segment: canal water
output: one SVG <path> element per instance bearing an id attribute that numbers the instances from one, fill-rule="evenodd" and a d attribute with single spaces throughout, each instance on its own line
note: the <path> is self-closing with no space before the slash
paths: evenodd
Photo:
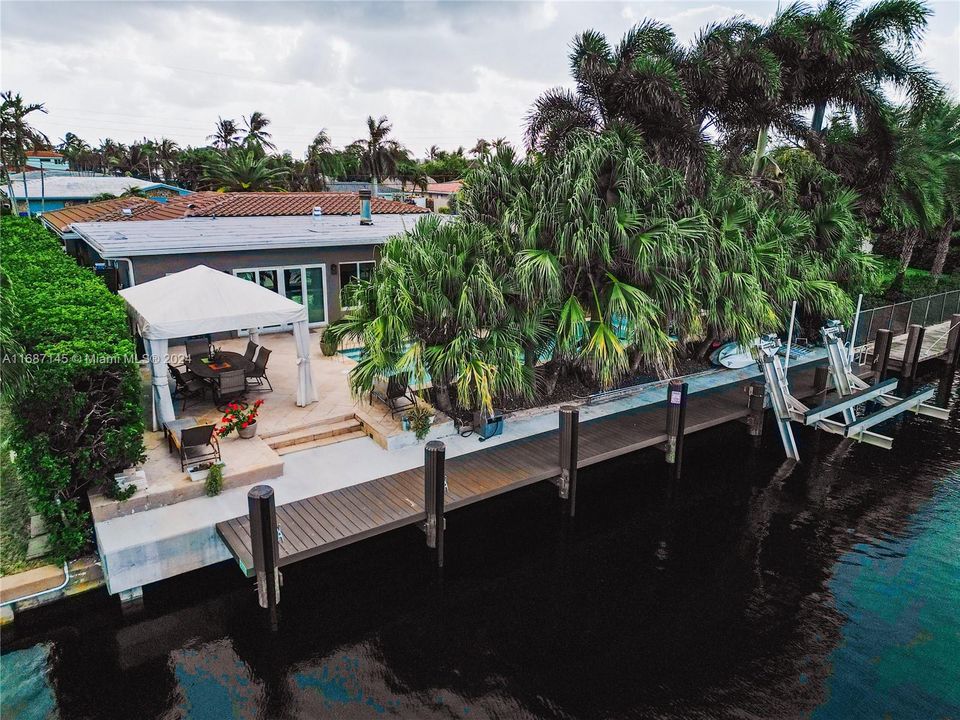
<path id="1" fill-rule="evenodd" d="M 2 715 L 3 719 L 350 718 L 903 718 L 912 720 L 960 717 L 960 412 L 957 385 L 942 384 L 941 400 L 953 408 L 948 423 L 913 416 L 885 428 L 897 437 L 891 452 L 803 429 L 798 437 L 803 463 L 785 464 L 774 427 L 768 425 L 762 446 L 753 448 L 742 425 L 734 424 L 688 438 L 683 478 L 671 481 L 657 452 L 642 452 L 581 473 L 576 520 L 568 523 L 560 514 L 553 486 L 543 483 L 448 515 L 447 565 L 440 577 L 431 565 L 418 529 L 401 530 L 286 569 L 279 632 L 265 630 L 251 583 L 230 562 L 147 588 L 143 615 L 127 619 L 104 593 L 82 596 L 18 618 L 14 631 L 3 634 Z"/>

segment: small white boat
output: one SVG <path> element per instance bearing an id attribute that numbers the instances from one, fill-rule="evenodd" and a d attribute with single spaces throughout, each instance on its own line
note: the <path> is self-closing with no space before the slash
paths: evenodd
<path id="1" fill-rule="evenodd" d="M 732 369 L 740 369 L 748 366 L 756 362 L 750 349 L 735 342 L 731 342 L 723 345 L 711 354 L 710 359 L 711 363 Z"/>

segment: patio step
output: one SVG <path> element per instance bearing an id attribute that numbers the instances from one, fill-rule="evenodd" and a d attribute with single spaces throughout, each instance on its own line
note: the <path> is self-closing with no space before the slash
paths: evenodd
<path id="1" fill-rule="evenodd" d="M 353 439 L 366 437 L 366 433 L 362 430 L 354 431 L 340 434 L 307 442 L 284 446 L 275 449 L 276 454 L 282 455 L 314 448 Z"/>
<path id="2" fill-rule="evenodd" d="M 300 428 L 265 438 L 266 443 L 279 454 L 304 449 L 308 446 L 315 447 L 315 443 L 322 441 L 326 444 L 352 438 L 345 437 L 357 433 L 364 434 L 362 424 L 351 415 L 349 419 L 337 419 Z"/>

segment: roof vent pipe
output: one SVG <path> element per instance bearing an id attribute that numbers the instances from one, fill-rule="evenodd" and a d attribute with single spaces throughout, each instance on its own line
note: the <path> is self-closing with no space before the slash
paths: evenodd
<path id="1" fill-rule="evenodd" d="M 360 225 L 373 225 L 371 207 L 371 192 L 368 188 L 359 190 L 360 206 Z"/>
<path id="2" fill-rule="evenodd" d="M 314 206 L 312 210 L 312 217 L 316 219 L 322 217 L 323 213 L 322 211 L 322 207 L 318 206 Z"/>
<path id="3" fill-rule="evenodd" d="M 128 217 L 133 215 L 133 212 L 131 208 L 122 208 L 121 210 L 121 214 Z"/>

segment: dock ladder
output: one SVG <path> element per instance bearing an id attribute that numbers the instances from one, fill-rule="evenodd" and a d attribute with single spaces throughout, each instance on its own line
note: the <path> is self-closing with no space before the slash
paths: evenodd
<path id="1" fill-rule="evenodd" d="M 837 398 L 811 409 L 791 394 L 787 375 L 778 354 L 781 347 L 780 339 L 772 334 L 757 339 L 756 344 L 758 357 L 764 373 L 767 390 L 787 457 L 799 461 L 799 454 L 791 423 L 795 422 L 887 449 L 892 448 L 893 438 L 872 432 L 869 428 L 908 411 L 943 420 L 947 419 L 948 411 L 925 403 L 936 393 L 932 388 L 919 391 L 902 398 L 894 394 L 899 384 L 897 379 L 890 379 L 870 385 L 856 375 L 851 368 L 849 351 L 843 339 L 844 329 L 840 321 L 829 321 L 820 331 L 827 349 L 830 375 Z M 861 417 L 857 416 L 856 407 L 869 401 L 877 403 L 879 408 Z M 842 421 L 829 419 L 837 415 L 842 415 Z"/>

